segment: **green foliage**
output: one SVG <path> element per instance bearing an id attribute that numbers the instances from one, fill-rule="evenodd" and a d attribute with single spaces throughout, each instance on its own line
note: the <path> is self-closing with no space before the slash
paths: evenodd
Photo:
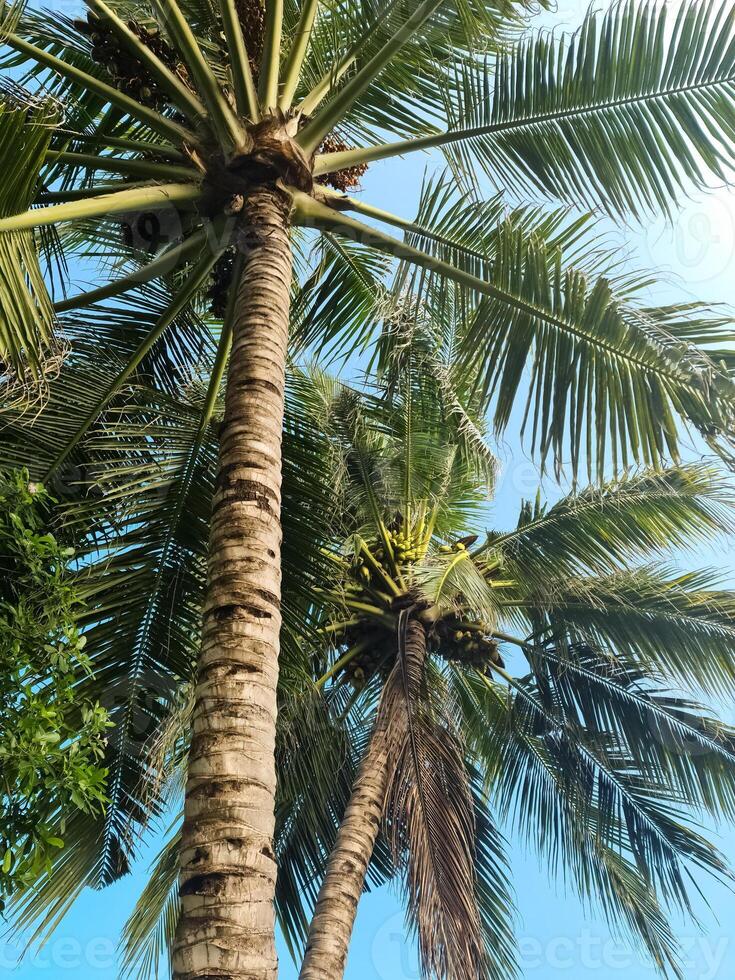
<path id="1" fill-rule="evenodd" d="M 578 32 L 557 36 L 544 32 L 523 40 L 515 48 L 501 52 L 495 65 L 495 89 L 491 100 L 483 99 L 483 71 L 465 79 L 467 97 L 463 126 L 487 127 L 485 134 L 469 143 L 483 167 L 504 185 L 526 192 L 535 188 L 569 201 L 594 207 L 598 202 L 616 215 L 656 209 L 671 213 L 680 192 L 689 183 L 703 185 L 709 174 L 724 180 L 733 164 L 734 121 L 732 110 L 735 18 L 731 7 L 716 0 L 688 0 L 675 8 L 668 4 L 627 0 L 611 4 L 607 12 L 591 9 Z"/>
<path id="2" fill-rule="evenodd" d="M 0 237 L 0 362 L 5 372 L 9 371 L 14 379 L 23 382 L 29 377 L 39 380 L 43 374 L 53 370 L 56 343 L 53 336 L 53 312 L 42 272 L 32 231 L 19 231 Z M 5 176 L 0 189 L 0 218 L 16 212 L 19 208 L 29 206 L 34 197 L 35 186 L 58 114 L 53 105 L 30 101 L 11 90 L 0 89 L 0 166 Z"/>
<path id="3" fill-rule="evenodd" d="M 48 530 L 49 496 L 42 486 L 30 482 L 27 470 L 0 473 L 0 551 L 4 575 L 0 592 L 0 837 L 0 908 L 18 885 L 28 884 L 46 867 L 57 850 L 64 847 L 65 820 L 75 809 L 93 814 L 104 810 L 106 769 L 99 763 L 104 753 L 104 734 L 108 724 L 106 712 L 91 700 L 77 698 L 76 684 L 90 666 L 84 650 L 85 640 L 76 623 L 81 608 L 69 565 L 73 551 L 62 546 Z"/>

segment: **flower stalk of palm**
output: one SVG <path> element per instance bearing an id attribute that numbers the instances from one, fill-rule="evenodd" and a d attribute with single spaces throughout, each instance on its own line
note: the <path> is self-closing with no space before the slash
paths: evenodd
<path id="1" fill-rule="evenodd" d="M 260 34 L 259 7 L 230 0 L 204 5 L 188 0 L 151 0 L 131 20 L 125 0 L 87 0 L 93 19 L 75 27 L 61 17 L 45 25 L 15 5 L 3 6 L 2 39 L 14 53 L 5 63 L 28 66 L 26 77 L 58 100 L 51 109 L 5 94 L 0 109 L 4 156 L 14 177 L 0 191 L 0 258 L 6 283 L 1 296 L 0 351 L 9 371 L 40 376 L 53 342 L 54 315 L 139 291 L 177 269 L 175 298 L 70 432 L 46 477 L 73 458 L 88 431 L 204 293 L 217 260 L 234 245 L 239 251 L 227 289 L 221 345 L 202 422 L 205 429 L 229 357 L 228 380 L 210 539 L 210 577 L 206 600 L 182 859 L 182 912 L 175 976 L 271 977 L 276 973 L 272 907 L 275 872 L 273 853 L 274 746 L 280 587 L 280 450 L 295 229 L 318 229 L 326 242 L 351 242 L 404 262 L 482 302 L 475 326 L 483 337 L 505 322 L 547 354 L 545 390 L 556 392 L 555 412 L 539 404 L 543 447 L 558 449 L 568 431 L 576 451 L 594 423 L 600 460 L 609 416 L 631 456 L 656 461 L 677 445 L 676 417 L 688 418 L 715 445 L 728 441 L 734 402 L 728 371 L 703 353 L 682 358 L 680 344 L 661 328 L 668 317 L 625 304 L 605 277 L 588 277 L 525 228 L 477 251 L 452 234 L 411 222 L 323 186 L 325 177 L 343 189 L 368 162 L 438 146 L 451 155 L 457 180 L 472 183 L 476 164 L 513 189 L 528 188 L 624 213 L 654 204 L 670 210 L 673 194 L 685 181 L 725 172 L 732 156 L 721 135 L 732 131 L 733 45 L 722 42 L 734 29 L 727 4 L 685 4 L 672 32 L 665 30 L 665 11 L 635 4 L 588 21 L 574 39 L 517 41 L 530 2 L 503 0 L 352 1 L 336 6 L 309 0 L 298 6 L 267 0 Z M 152 258 L 128 248 L 134 272 L 51 307 L 33 246 L 69 222 L 81 222 L 91 241 L 131 213 L 156 216 L 174 212 L 181 235 Z M 405 242 L 351 217 L 348 210 L 396 227 L 411 236 Z M 94 56 L 111 50 L 123 52 L 101 66 Z M 465 356 L 476 354 L 477 336 L 467 340 Z M 496 79 L 491 95 L 488 80 L 492 58 Z M 347 137 L 363 147 L 339 149 Z"/>

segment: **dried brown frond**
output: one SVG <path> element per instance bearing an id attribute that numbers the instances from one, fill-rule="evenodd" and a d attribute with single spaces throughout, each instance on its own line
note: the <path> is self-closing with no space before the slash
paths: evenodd
<path id="1" fill-rule="evenodd" d="M 399 656 L 384 691 L 380 712 L 389 737 L 389 775 L 385 811 L 386 827 L 396 865 L 403 870 L 409 918 L 416 930 L 423 975 L 436 980 L 466 980 L 485 976 L 485 954 L 481 920 L 476 899 L 474 807 L 461 742 L 440 699 L 430 696 L 425 674 L 427 648 L 424 627 L 406 611 L 401 618 Z"/>

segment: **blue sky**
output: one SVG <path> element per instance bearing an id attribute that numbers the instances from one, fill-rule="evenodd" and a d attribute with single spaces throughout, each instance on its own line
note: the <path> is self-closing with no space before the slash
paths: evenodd
<path id="1" fill-rule="evenodd" d="M 575 898 L 549 881 L 547 871 L 520 841 L 511 841 L 511 861 L 520 917 L 518 927 L 522 976 L 531 980 L 552 980 L 571 977 L 595 980 L 649 980 L 657 975 L 638 953 L 615 940 L 597 915 L 586 913 Z M 707 195 L 698 194 L 685 202 L 673 227 L 654 220 L 641 227 L 607 227 L 612 238 L 629 252 L 632 264 L 659 270 L 666 281 L 654 297 L 660 301 L 694 298 L 735 304 L 735 192 L 717 188 Z M 157 851 L 154 840 L 131 876 L 103 892 L 85 894 L 44 949 L 18 963 L 18 946 L 0 944 L 0 976 L 22 980 L 73 977 L 77 980 L 112 980 L 118 976 L 115 951 L 122 926 L 145 881 L 147 865 Z M 405 937 L 401 909 L 393 893 L 386 889 L 366 897 L 361 904 L 346 974 L 347 980 L 419 980 L 413 945 Z M 704 933 L 682 921 L 678 931 L 685 950 L 685 980 L 730 980 L 735 974 L 735 896 L 705 881 L 703 889 L 717 915 L 700 903 Z M 364 182 L 365 198 L 406 217 L 413 217 L 427 157 L 421 157 L 375 165 Z M 503 471 L 489 521 L 497 527 L 514 523 L 520 498 L 534 495 L 539 482 L 533 467 L 519 445 L 506 443 L 500 449 Z M 732 550 L 704 550 L 686 560 L 688 565 L 714 565 L 732 576 Z M 553 23 L 575 26 L 585 6 L 579 0 L 561 0 Z M 298 974 L 283 949 L 281 978 L 293 980 Z M 718 838 L 721 847 L 735 857 L 735 831 Z M 721 709 L 725 719 L 735 723 L 735 704 L 726 705 Z M 77 3 L 61 1 L 57 6 L 77 10 Z"/>

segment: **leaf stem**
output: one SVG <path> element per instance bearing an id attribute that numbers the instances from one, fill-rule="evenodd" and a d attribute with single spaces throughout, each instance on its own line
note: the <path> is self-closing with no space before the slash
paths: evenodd
<path id="1" fill-rule="evenodd" d="M 275 109 L 278 103 L 278 89 L 283 21 L 283 0 L 266 0 L 266 16 L 265 35 L 259 82 L 259 95 L 262 105 L 267 109 Z"/>
<path id="2" fill-rule="evenodd" d="M 383 46 L 367 63 L 335 96 L 321 112 L 301 130 L 296 139 L 307 154 L 316 152 L 326 135 L 334 129 L 356 101 L 420 27 L 439 7 L 443 0 L 425 0 Z"/>
<path id="3" fill-rule="evenodd" d="M 207 114 L 205 107 L 193 92 L 152 51 L 103 0 L 86 0 L 87 4 L 100 15 L 101 19 L 109 21 L 113 30 L 123 42 L 148 69 L 172 98 L 176 106 L 198 127 L 206 124 Z"/>
<path id="4" fill-rule="evenodd" d="M 303 0 L 300 18 L 284 70 L 278 105 L 284 111 L 290 108 L 298 85 L 303 64 L 310 40 L 320 0 Z"/>
<path id="5" fill-rule="evenodd" d="M 60 222 L 102 217 L 106 215 L 138 210 L 153 210 L 167 207 L 174 204 L 192 202 L 200 198 L 202 189 L 195 183 L 149 186 L 107 194 L 94 196 L 89 199 L 29 210 L 18 215 L 13 215 L 0 218 L 0 232 L 10 232 L 51 225 Z"/>
<path id="6" fill-rule="evenodd" d="M 230 59 L 236 100 L 239 112 L 250 119 L 254 123 L 260 119 L 260 108 L 244 37 L 234 0 L 219 0 L 220 7 Z"/>
<path id="7" fill-rule="evenodd" d="M 145 123 L 153 130 L 175 141 L 176 144 L 187 143 L 194 146 L 198 145 L 199 140 L 196 134 L 151 109 L 91 75 L 11 33 L 2 35 L 2 40 L 16 50 L 28 55 L 39 64 L 44 65 L 62 76 L 76 81 L 87 90 L 96 94 L 134 118 L 138 119 Z"/>
<path id="8" fill-rule="evenodd" d="M 196 179 L 202 175 L 192 167 L 184 167 L 166 163 L 157 163 L 146 160 L 123 157 L 115 157 L 55 150 L 49 150 L 46 154 L 46 162 L 51 164 L 60 163 L 113 173 L 145 177 L 155 180 L 182 181 Z"/>
<path id="9" fill-rule="evenodd" d="M 209 112 L 209 119 L 223 149 L 228 150 L 241 147 L 246 141 L 247 134 L 242 124 L 231 108 L 180 7 L 177 0 L 153 0 L 154 6 L 187 64 L 192 74 Z"/>

